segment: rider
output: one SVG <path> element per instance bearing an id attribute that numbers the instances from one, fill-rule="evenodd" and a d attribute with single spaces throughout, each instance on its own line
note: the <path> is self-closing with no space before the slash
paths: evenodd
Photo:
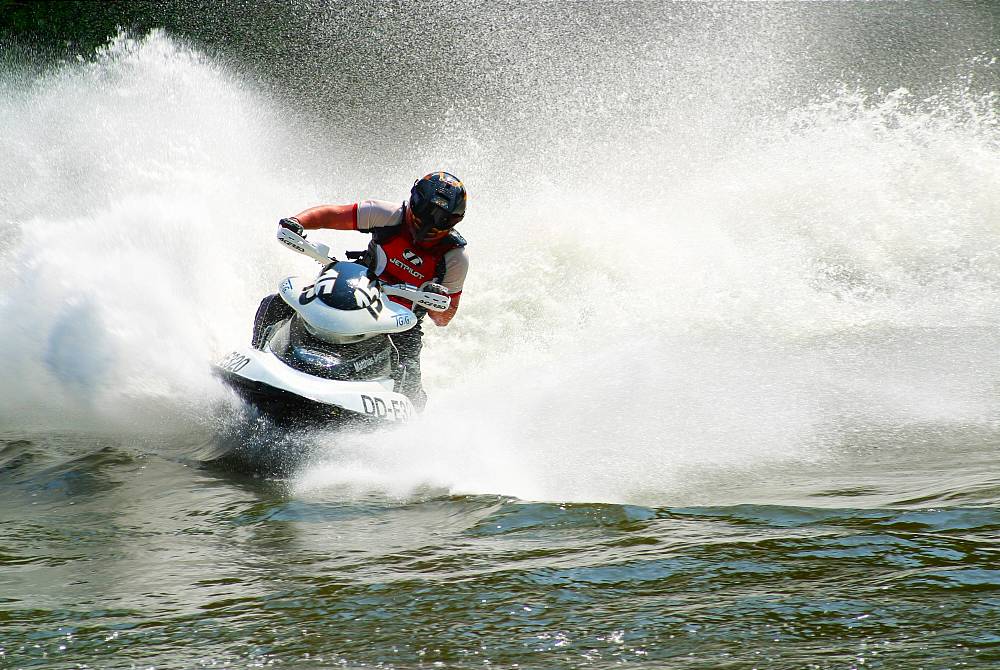
<path id="1" fill-rule="evenodd" d="M 392 283 L 418 284 L 423 290 L 449 295 L 452 303 L 445 312 L 427 312 L 436 326 L 446 326 L 457 312 L 468 268 L 466 241 L 453 228 L 465 216 L 467 191 L 458 177 L 446 172 L 433 172 L 415 181 L 408 201 L 398 205 L 388 201 L 368 200 L 346 205 L 320 205 L 279 221 L 279 225 L 303 236 L 305 230 L 323 229 L 352 230 L 370 233 L 372 237 L 363 261 L 382 280 Z M 419 319 L 416 326 L 404 332 L 392 334 L 391 338 L 399 353 L 404 374 L 401 391 L 409 397 L 419 411 L 427 401 L 422 387 L 419 358 L 422 345 L 421 323 L 424 310 L 417 308 Z M 264 320 L 269 305 L 262 303 L 258 315 L 258 323 Z"/>

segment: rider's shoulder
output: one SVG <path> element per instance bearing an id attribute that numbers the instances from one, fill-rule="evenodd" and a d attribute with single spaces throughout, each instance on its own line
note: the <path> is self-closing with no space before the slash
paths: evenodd
<path id="1" fill-rule="evenodd" d="M 400 204 L 389 201 L 370 199 L 358 203 L 357 221 L 359 230 L 368 230 L 399 225 L 402 221 L 403 208 Z"/>
<path id="2" fill-rule="evenodd" d="M 466 247 L 467 243 L 466 239 L 456 230 L 451 230 L 447 238 L 454 248 L 462 248 Z"/>

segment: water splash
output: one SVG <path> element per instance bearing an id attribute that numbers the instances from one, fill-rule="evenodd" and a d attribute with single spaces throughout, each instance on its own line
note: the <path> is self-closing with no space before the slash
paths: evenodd
<path id="1" fill-rule="evenodd" d="M 0 424 L 14 428 L 33 423 L 45 426 L 101 427 L 108 421 L 140 425 L 170 406 L 183 413 L 199 407 L 214 390 L 206 364 L 225 343 L 248 332 L 245 315 L 263 289 L 269 255 L 263 222 L 274 218 L 283 201 L 297 197 L 269 168 L 270 141 L 277 141 L 275 110 L 257 94 L 194 51 L 156 31 L 139 41 L 120 35 L 91 60 L 64 65 L 31 82 L 6 81 L 0 116 L 5 120 L 0 150 L 9 158 L 0 174 L 6 243 L 0 275 L 5 297 L 0 304 L 0 336 L 9 346 L 0 363 L 0 375 L 5 381 L 0 398 Z"/>
<path id="2" fill-rule="evenodd" d="M 475 204 L 466 226 L 474 263 L 461 312 L 451 328 L 428 332 L 424 366 L 432 400 L 424 419 L 407 429 L 366 436 L 311 434 L 322 455 L 298 480 L 299 491 L 337 488 L 404 495 L 424 487 L 458 493 L 498 493 L 536 499 L 661 503 L 664 498 L 833 457 L 857 427 L 989 424 L 995 412 L 1000 216 L 1000 149 L 996 92 L 967 77 L 929 97 L 832 83 L 810 102 L 788 106 L 747 101 L 706 120 L 700 78 L 673 72 L 669 101 L 645 89 L 637 112 L 609 93 L 615 81 L 590 72 L 601 111 L 616 110 L 623 127 L 579 153 L 590 123 L 577 107 L 558 107 L 531 133 L 511 127 L 512 147 L 501 147 L 505 128 L 457 133 L 463 111 L 441 120 L 441 132 L 403 156 L 387 155 L 383 174 L 372 178 L 371 148 L 336 144 L 317 126 L 304 137 L 288 109 L 198 51 L 158 31 L 136 41 L 120 35 L 92 59 L 60 66 L 37 80 L 3 80 L 0 188 L 4 231 L 0 271 L 0 379 L 0 425 L 145 430 L 212 420 L 222 392 L 207 370 L 212 358 L 248 336 L 254 303 L 285 274 L 313 272 L 309 263 L 283 252 L 271 240 L 270 221 L 316 202 L 405 197 L 406 185 L 440 156 L 469 184 Z M 336 249 L 360 247 L 361 235 L 315 233 Z M 636 82 L 666 55 L 658 52 L 625 74 Z M 971 61 L 970 71 L 995 68 L 989 58 Z M 569 138 L 558 135 L 560 124 L 581 123 Z M 316 147 L 327 142 L 329 157 L 321 164 Z M 310 157 L 289 168 L 289 155 Z M 678 90 L 698 99 L 683 105 Z"/>
<path id="3" fill-rule="evenodd" d="M 905 90 L 872 93 L 840 86 L 826 97 L 766 120 L 724 160 L 695 168 L 691 179 L 664 195 L 641 203 L 569 190 L 538 192 L 530 249 L 469 279 L 469 301 L 454 329 L 430 332 L 425 368 L 437 387 L 423 424 L 410 437 L 392 433 L 373 438 L 326 437 L 336 456 L 308 470 L 299 481 L 300 490 L 376 488 L 400 494 L 426 484 L 455 493 L 501 492 L 530 499 L 641 502 L 717 499 L 721 491 L 826 462 L 836 462 L 859 438 L 916 459 L 955 442 L 957 434 L 996 425 L 1000 299 L 999 201 L 992 185 L 1000 176 L 994 92 L 919 100 Z M 908 426 L 947 441 L 898 439 L 899 428 Z M 492 239 L 486 253 L 519 246 L 508 240 Z M 573 202 L 554 211 L 542 202 Z"/>

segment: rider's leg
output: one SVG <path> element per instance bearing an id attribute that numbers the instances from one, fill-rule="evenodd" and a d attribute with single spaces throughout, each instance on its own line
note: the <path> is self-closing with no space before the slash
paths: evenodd
<path id="1" fill-rule="evenodd" d="M 426 394 L 422 386 L 420 364 L 420 355 L 422 347 L 422 331 L 419 324 L 412 329 L 391 335 L 392 341 L 399 353 L 402 376 L 401 383 L 398 391 L 408 397 L 418 411 L 423 410 L 427 399 Z"/>

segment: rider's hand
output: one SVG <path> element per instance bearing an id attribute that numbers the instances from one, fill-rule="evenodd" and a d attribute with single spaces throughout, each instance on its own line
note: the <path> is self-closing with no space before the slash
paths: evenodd
<path id="1" fill-rule="evenodd" d="M 440 284 L 431 282 L 426 282 L 420 286 L 420 290 L 441 295 L 449 295 L 447 288 Z"/>
<path id="2" fill-rule="evenodd" d="M 287 217 L 279 220 L 278 225 L 304 238 L 306 237 L 302 224 L 294 217 Z"/>

